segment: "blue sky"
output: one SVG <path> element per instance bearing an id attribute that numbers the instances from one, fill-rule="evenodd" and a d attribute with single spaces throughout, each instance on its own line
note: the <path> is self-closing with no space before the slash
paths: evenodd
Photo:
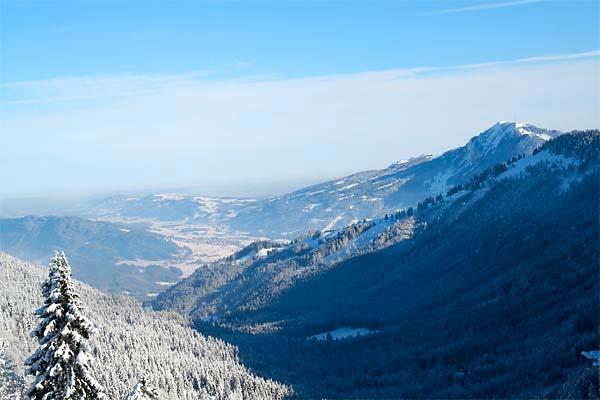
<path id="1" fill-rule="evenodd" d="M 3 196 L 72 191 L 122 190 L 153 186 L 201 185 L 313 181 L 362 169 L 382 167 L 395 160 L 424 152 L 439 152 L 458 145 L 497 120 L 518 119 L 553 128 L 565 129 L 598 127 L 599 44 L 598 1 L 425 1 L 353 1 L 57 2 L 0 2 L 0 119 L 3 145 L 14 150 L 0 157 Z"/>
<path id="2" fill-rule="evenodd" d="M 272 74 L 284 77 L 294 77 L 428 66 L 447 66 L 523 58 L 538 55 L 584 52 L 598 48 L 598 1 L 530 1 L 450 2 L 366 1 L 296 1 L 98 2 L 2 2 L 2 78 L 4 82 L 82 75 L 172 73 L 213 70 L 241 74 Z M 498 8 L 472 8 L 478 5 L 506 5 Z"/>

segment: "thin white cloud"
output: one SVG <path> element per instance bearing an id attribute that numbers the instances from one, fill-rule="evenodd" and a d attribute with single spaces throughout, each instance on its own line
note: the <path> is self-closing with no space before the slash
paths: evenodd
<path id="1" fill-rule="evenodd" d="M 597 51 L 584 53 L 530 58 L 500 63 L 489 63 L 458 67 L 376 72 L 296 79 L 205 80 L 195 77 L 161 79 L 151 76 L 136 77 L 135 84 L 128 83 L 131 77 L 112 77 L 113 81 L 54 81 L 49 85 L 30 83 L 25 86 L 37 95 L 26 99 L 41 99 L 68 82 L 61 95 L 78 96 L 77 90 L 116 95 L 108 100 L 19 104 L 4 108 L 0 115 L 2 146 L 11 150 L 0 155 L 0 194 L 71 190 L 87 190 L 156 185 L 209 184 L 280 181 L 322 176 L 334 176 L 365 169 L 380 168 L 395 160 L 427 152 L 440 152 L 459 145 L 497 121 L 515 119 L 561 130 L 600 127 L 599 59 Z M 153 93 L 143 93 L 149 86 Z M 110 88 L 102 93 L 102 85 Z"/>
<path id="2" fill-rule="evenodd" d="M 238 78 L 221 78 L 217 71 L 207 71 L 181 74 L 161 75 L 125 75 L 82 77 L 69 77 L 40 80 L 15 82 L 0 84 L 0 106 L 25 106 L 29 104 L 46 104 L 70 102 L 87 102 L 136 97 L 147 97 L 166 92 L 172 92 L 195 88 L 209 88 L 215 85 L 239 85 L 248 83 L 276 81 L 330 81 L 346 77 L 361 77 L 366 78 L 370 76 L 385 77 L 392 79 L 412 78 L 426 75 L 494 68 L 504 68 L 518 65 L 537 64 L 593 58 L 600 58 L 600 50 L 592 50 L 586 52 L 529 57 L 518 59 L 439 67 L 434 66 L 405 69 L 396 69 L 348 74 L 289 79 L 279 78 L 267 75 Z"/>
<path id="3" fill-rule="evenodd" d="M 515 0 L 517 1 L 495 2 L 487 2 L 473 5 L 469 6 L 445 9 L 434 11 L 431 13 L 438 14 L 443 14 L 458 13 L 478 11 L 501 8 L 510 7 L 520 6 L 529 4 L 538 3 L 545 1 L 546 0 Z"/>

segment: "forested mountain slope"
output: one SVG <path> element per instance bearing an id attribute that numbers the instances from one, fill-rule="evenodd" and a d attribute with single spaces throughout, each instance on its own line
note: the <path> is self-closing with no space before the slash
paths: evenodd
<path id="1" fill-rule="evenodd" d="M 442 297 L 438 303 L 447 306 L 447 301 L 456 301 L 457 290 L 479 291 L 482 284 L 493 278 L 516 271 L 544 275 L 542 281 L 531 281 L 529 290 L 548 289 L 539 284 L 547 279 L 573 273 L 572 278 L 583 285 L 574 288 L 591 288 L 595 282 L 580 281 L 585 271 L 592 273 L 597 267 L 594 258 L 598 251 L 598 202 L 598 132 L 593 133 L 594 142 L 582 147 L 583 159 L 576 158 L 579 153 L 574 149 L 579 140 L 578 135 L 566 136 L 549 143 L 533 156 L 521 160 L 495 178 L 481 184 L 476 190 L 467 191 L 449 204 L 437 205 L 416 215 L 423 219 L 438 208 L 444 208 L 410 239 L 386 249 L 346 261 L 305 283 L 311 287 L 309 296 L 305 296 L 292 306 L 299 317 L 315 322 L 323 308 L 335 308 L 338 315 L 375 315 L 378 320 L 403 318 L 411 307 L 388 309 L 385 304 L 402 304 L 407 306 L 422 301 L 435 304 L 435 297 Z M 283 295 L 280 306 L 294 298 L 294 292 L 301 290 L 302 283 Z M 435 290 L 421 290 L 420 284 Z M 374 274 L 373 267 L 377 267 L 380 274 Z M 372 299 L 367 302 L 360 294 Z M 514 286 L 517 279 L 509 279 Z M 554 272 L 549 276 L 542 272 Z M 347 297 L 341 291 L 347 290 Z"/>
<path id="2" fill-rule="evenodd" d="M 144 227 L 89 220 L 76 217 L 28 216 L 23 218 L 0 219 L 0 250 L 33 263 L 45 263 L 54 250 L 59 249 L 66 251 L 74 265 L 74 277 L 108 293 L 118 293 L 125 292 L 143 299 L 148 293 L 157 292 L 165 288 L 158 283 L 175 281 L 182 273 L 176 268 L 167 268 L 154 264 L 150 260 L 175 260 L 189 250 L 180 247 L 172 241 L 160 235 L 147 231 Z M 139 259 L 149 261 L 147 266 L 129 265 Z"/>
<path id="3" fill-rule="evenodd" d="M 298 238 L 287 244 L 266 241 L 254 243 L 241 251 L 219 262 L 198 269 L 194 274 L 159 295 L 152 303 L 156 309 L 171 309 L 188 314 L 195 318 L 222 319 L 237 318 L 241 314 L 258 309 L 287 288 L 344 260 L 361 254 L 373 252 L 413 237 L 416 233 L 428 231 L 439 225 L 443 216 L 449 226 L 458 215 L 475 204 L 475 200 L 488 195 L 489 190 L 503 182 L 527 176 L 526 185 L 537 175 L 530 172 L 537 166 L 539 176 L 557 174 L 549 172 L 553 168 L 561 173 L 563 181 L 556 190 L 560 191 L 568 187 L 569 180 L 578 180 L 590 173 L 589 161 L 583 165 L 575 156 L 551 154 L 546 150 L 535 155 L 515 157 L 494 166 L 473 177 L 465 183 L 454 186 L 445 193 L 434 197 L 429 197 L 418 203 L 416 208 L 411 208 L 373 220 L 365 220 L 343 229 L 311 232 Z M 581 159 L 589 160 L 591 155 L 581 155 Z M 583 173 L 575 168 L 587 168 Z M 549 188 L 555 183 L 548 182 Z"/>
<path id="4" fill-rule="evenodd" d="M 411 235 L 393 244 L 320 269 L 267 296 L 265 300 L 222 310 L 218 325 L 196 320 L 199 329 L 226 337 L 244 349 L 248 363 L 266 374 L 292 384 L 305 396 L 358 397 L 451 397 L 456 398 L 525 397 L 553 397 L 586 398 L 598 393 L 597 372 L 587 368 L 591 364 L 580 352 L 600 348 L 597 331 L 599 324 L 598 286 L 599 232 L 598 219 L 600 135 L 597 130 L 563 135 L 543 145 L 535 154 L 498 165 L 449 190 L 441 200 L 428 199 L 415 210 Z M 215 283 L 208 274 L 194 280 L 189 280 L 194 291 L 204 290 L 219 298 L 245 297 L 241 286 Z M 306 339 L 313 335 L 346 327 L 361 328 L 372 333 L 363 337 L 323 343 Z M 194 315 L 210 306 L 210 295 L 204 293 L 199 302 L 183 307 Z M 252 290 L 269 294 L 264 288 L 278 288 L 279 281 L 271 276 Z M 264 265 L 255 269 L 254 275 L 269 276 Z M 185 290 L 173 304 L 176 309 L 185 299 Z M 258 280 L 247 277 L 241 280 L 252 286 Z M 267 333 L 252 336 L 242 332 L 249 330 Z"/>
<path id="5" fill-rule="evenodd" d="M 157 313 L 143 309 L 133 300 L 122 296 L 116 297 L 107 296 L 81 283 L 78 287 L 85 309 L 85 313 L 100 331 L 92 339 L 92 348 L 96 358 L 92 364 L 94 374 L 104 387 L 111 399 L 119 399 L 130 390 L 137 381 L 143 377 L 160 389 L 161 399 L 196 399 L 201 398 L 232 399 L 261 398 L 265 399 L 282 398 L 291 393 L 290 389 L 271 381 L 256 377 L 239 363 L 236 348 L 219 340 L 204 336 L 187 327 L 186 319 L 173 313 Z M 36 342 L 28 335 L 36 322 L 33 312 L 41 305 L 40 283 L 45 276 L 46 270 L 0 253 L 0 381 L 5 391 L 20 392 L 23 385 L 22 378 L 23 362 L 33 351 Z"/>
<path id="6" fill-rule="evenodd" d="M 170 309 L 198 318 L 209 320 L 222 319 L 243 310 L 247 311 L 259 308 L 281 292 L 295 283 L 319 272 L 347 258 L 386 247 L 410 237 L 415 229 L 414 212 L 411 208 L 408 212 L 400 212 L 375 220 L 364 220 L 343 229 L 324 231 L 312 231 L 290 242 L 264 241 L 255 242 L 221 261 L 198 268 L 192 275 L 160 294 L 152 303 L 155 310 Z"/>

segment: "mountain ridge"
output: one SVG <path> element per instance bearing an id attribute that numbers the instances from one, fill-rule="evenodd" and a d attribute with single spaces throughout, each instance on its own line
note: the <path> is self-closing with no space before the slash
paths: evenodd
<path id="1" fill-rule="evenodd" d="M 299 247 L 295 253 L 277 248 L 261 257 L 202 268 L 155 299 L 156 307 L 179 311 L 194 318 L 197 329 L 238 344 L 250 365 L 279 380 L 292 383 L 304 397 L 383 398 L 583 398 L 598 391 L 597 372 L 581 352 L 598 349 L 597 269 L 599 232 L 597 199 L 599 194 L 600 131 L 562 134 L 527 156 L 507 160 L 454 187 L 443 196 L 424 199 L 413 210 L 354 225 L 356 235 L 341 235 L 338 243 L 336 233 L 306 234 L 291 243 Z M 346 248 L 374 229 L 392 218 L 416 220 L 410 234 L 402 238 L 402 232 L 387 232 L 400 240 L 372 251 L 360 252 L 330 264 L 314 256 L 335 242 Z M 342 332 L 363 332 L 358 336 L 320 342 L 314 337 L 325 337 Z"/>
<path id="2" fill-rule="evenodd" d="M 326 271 L 339 262 L 363 254 L 379 251 L 411 238 L 420 231 L 425 230 L 441 216 L 453 207 L 466 210 L 487 194 L 488 186 L 500 185 L 504 181 L 530 176 L 536 169 L 552 166 L 554 173 L 564 177 L 559 190 L 565 190 L 587 174 L 575 172 L 577 168 L 594 168 L 588 164 L 592 154 L 576 152 L 568 153 L 554 153 L 555 143 L 549 142 L 530 156 L 517 157 L 496 165 L 474 177 L 467 183 L 455 186 L 442 195 L 428 197 L 419 202 L 416 207 L 356 223 L 344 228 L 322 231 L 311 231 L 287 243 L 263 241 L 253 243 L 228 258 L 196 270 L 190 277 L 160 294 L 153 303 L 158 309 L 171 308 L 184 313 L 195 312 L 197 317 L 218 318 L 235 311 L 235 307 L 260 307 L 265 297 L 264 293 L 278 293 L 287 287 L 293 286 L 295 281 Z M 210 281 L 217 276 L 217 287 L 210 288 Z M 195 289 L 207 285 L 208 293 Z M 180 296 L 187 297 L 183 303 L 177 303 Z M 195 305 L 188 301 L 199 295 Z M 576 134 L 570 134 L 566 138 L 583 136 Z M 232 302 L 233 293 L 237 300 Z"/>
<path id="3" fill-rule="evenodd" d="M 151 195 L 140 198 L 122 197 L 113 197 L 109 203 L 100 203 L 96 209 L 99 215 L 110 215 L 112 209 L 120 216 L 143 217 L 194 222 L 223 224 L 235 230 L 271 238 L 291 238 L 312 229 L 340 228 L 365 218 L 371 218 L 412 206 L 426 197 L 442 193 L 452 186 L 467 181 L 476 174 L 502 161 L 524 154 L 528 154 L 549 139 L 562 133 L 558 131 L 540 128 L 533 125 L 513 122 L 500 122 L 471 138 L 465 145 L 437 155 L 426 153 L 420 156 L 395 162 L 383 169 L 357 172 L 353 174 L 302 188 L 283 195 L 265 199 L 221 199 L 187 195 Z"/>

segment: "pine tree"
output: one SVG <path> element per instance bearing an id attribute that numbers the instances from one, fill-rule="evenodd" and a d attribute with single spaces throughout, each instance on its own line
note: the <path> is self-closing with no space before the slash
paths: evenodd
<path id="1" fill-rule="evenodd" d="M 64 253 L 55 252 L 49 267 L 49 275 L 42 285 L 42 293 L 45 299 L 43 306 L 37 310 L 36 314 L 41 320 L 38 326 L 30 334 L 37 338 L 40 346 L 32 356 L 27 359 L 26 374 L 36 376 L 27 394 L 33 399 L 57 400 L 105 399 L 102 386 L 89 374 L 88 364 L 91 359 L 86 342 L 95 329 L 89 320 L 83 315 L 79 298 L 71 278 L 71 269 Z"/>
<path id="2" fill-rule="evenodd" d="M 126 400 L 158 400 L 159 397 L 157 389 L 149 384 L 147 382 L 145 378 L 142 378 L 135 386 L 132 391 L 127 397 Z"/>

